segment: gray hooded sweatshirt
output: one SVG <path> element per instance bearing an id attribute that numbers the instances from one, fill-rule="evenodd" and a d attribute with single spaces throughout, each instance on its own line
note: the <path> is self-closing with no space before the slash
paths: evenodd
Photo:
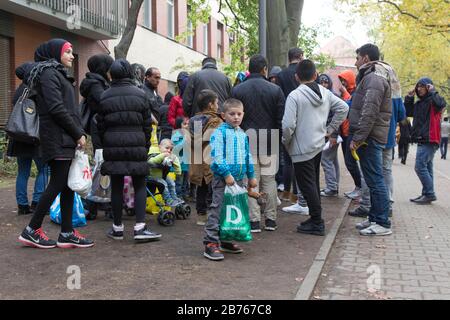
<path id="1" fill-rule="evenodd" d="M 330 134 L 338 131 L 340 125 L 346 119 L 349 108 L 345 102 L 323 87 L 319 86 L 322 98 L 310 88 L 302 83 L 298 88 L 291 92 L 286 101 L 285 111 L 282 123 L 282 140 L 294 163 L 299 162 L 304 162 L 312 159 L 321 152 L 325 144 L 325 137 L 328 132 Z M 332 120 L 327 127 L 327 120 L 331 110 L 334 114 Z"/>

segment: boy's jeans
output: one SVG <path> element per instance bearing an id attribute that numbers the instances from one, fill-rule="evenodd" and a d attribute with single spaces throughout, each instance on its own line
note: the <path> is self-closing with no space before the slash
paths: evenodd
<path id="1" fill-rule="evenodd" d="M 390 203 L 388 190 L 386 186 L 383 174 L 383 161 L 382 159 L 384 146 L 369 137 L 367 146 L 363 146 L 358 149 L 358 154 L 360 157 L 360 163 L 364 178 L 370 191 L 370 197 L 371 207 L 369 213 L 369 221 L 374 222 L 386 228 L 391 228 L 391 223 L 388 216 L 389 212 L 389 203 Z"/>
<path id="2" fill-rule="evenodd" d="M 419 144 L 417 148 L 415 168 L 415 171 L 423 186 L 422 195 L 425 196 L 434 197 L 435 195 L 434 189 L 433 170 L 433 161 L 434 155 L 438 148 L 438 145 L 432 144 Z"/>
<path id="3" fill-rule="evenodd" d="M 211 183 L 212 187 L 213 196 L 212 202 L 209 208 L 208 213 L 207 221 L 205 227 L 205 234 L 203 242 L 206 245 L 210 243 L 220 243 L 220 237 L 219 233 L 220 227 L 220 214 L 222 206 L 226 184 L 223 178 L 221 178 L 214 176 L 214 177 Z M 240 186 L 244 187 L 243 179 L 235 182 Z"/>
<path id="4" fill-rule="evenodd" d="M 326 185 L 326 188 L 331 191 L 338 191 L 339 187 L 340 175 L 339 161 L 337 155 L 339 146 L 338 144 L 322 152 L 322 157 L 321 162 L 324 173 Z"/>
<path id="5" fill-rule="evenodd" d="M 16 180 L 16 198 L 17 204 L 25 206 L 29 204 L 27 193 L 27 189 L 28 181 L 30 175 L 32 162 L 34 159 L 38 172 L 34 186 L 34 191 L 32 201 L 38 203 L 42 193 L 45 190 L 48 179 L 48 171 L 47 166 L 43 162 L 41 158 L 31 158 L 17 157 L 18 169 L 18 174 Z"/>
<path id="6" fill-rule="evenodd" d="M 176 182 L 176 192 L 179 197 L 182 197 L 188 195 L 189 189 L 189 172 L 187 171 L 183 171 L 182 174 L 177 176 L 176 179 L 175 184 Z"/>

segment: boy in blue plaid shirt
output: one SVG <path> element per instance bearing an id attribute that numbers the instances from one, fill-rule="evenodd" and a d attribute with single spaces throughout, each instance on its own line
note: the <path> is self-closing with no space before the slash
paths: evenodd
<path id="1" fill-rule="evenodd" d="M 254 177 L 253 159 L 250 152 L 248 136 L 240 127 L 244 114 L 242 103 L 236 99 L 228 99 L 223 106 L 222 118 L 226 121 L 217 128 L 211 136 L 210 142 L 211 150 L 211 169 L 214 175 L 212 183 L 213 196 L 212 203 L 208 211 L 208 217 L 205 229 L 205 235 L 204 239 L 205 249 L 204 256 L 209 259 L 217 261 L 225 259 L 222 252 L 235 253 L 240 253 L 244 251 L 235 244 L 228 242 L 221 242 L 219 235 L 219 226 L 220 214 L 226 185 L 232 186 L 236 183 L 243 188 L 243 180 L 245 176 L 249 179 L 248 184 L 249 188 L 255 188 L 257 185 L 257 181 Z"/>

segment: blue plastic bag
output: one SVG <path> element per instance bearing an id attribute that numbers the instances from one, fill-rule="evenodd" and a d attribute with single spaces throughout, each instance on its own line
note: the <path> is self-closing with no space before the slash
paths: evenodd
<path id="1" fill-rule="evenodd" d="M 80 196 L 78 193 L 74 193 L 74 202 L 72 214 L 72 224 L 74 228 L 79 227 L 86 226 L 87 224 L 82 201 Z M 61 224 L 61 220 L 60 197 L 60 193 L 58 195 L 50 208 L 50 218 L 54 223 Z"/>

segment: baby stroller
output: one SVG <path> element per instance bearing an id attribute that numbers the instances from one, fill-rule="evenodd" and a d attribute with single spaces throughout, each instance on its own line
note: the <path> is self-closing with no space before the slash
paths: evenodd
<path id="1" fill-rule="evenodd" d="M 172 226 L 175 222 L 175 220 L 186 220 L 190 216 L 191 212 L 190 206 L 183 202 L 176 205 L 173 212 L 171 207 L 165 204 L 162 196 L 165 186 L 161 183 L 156 180 L 151 178 L 147 178 L 147 212 L 153 214 L 158 215 L 157 219 L 158 223 L 164 226 Z"/>
<path id="2" fill-rule="evenodd" d="M 92 189 L 90 193 L 86 199 L 82 199 L 84 210 L 85 208 L 86 216 L 86 220 L 95 220 L 97 216 L 99 209 L 105 211 L 105 215 L 112 218 L 111 197 L 111 184 L 110 177 L 101 175 L 100 169 L 103 162 L 102 150 L 98 149 L 95 153 L 94 160 L 95 158 L 95 165 L 93 169 L 93 180 Z"/>

